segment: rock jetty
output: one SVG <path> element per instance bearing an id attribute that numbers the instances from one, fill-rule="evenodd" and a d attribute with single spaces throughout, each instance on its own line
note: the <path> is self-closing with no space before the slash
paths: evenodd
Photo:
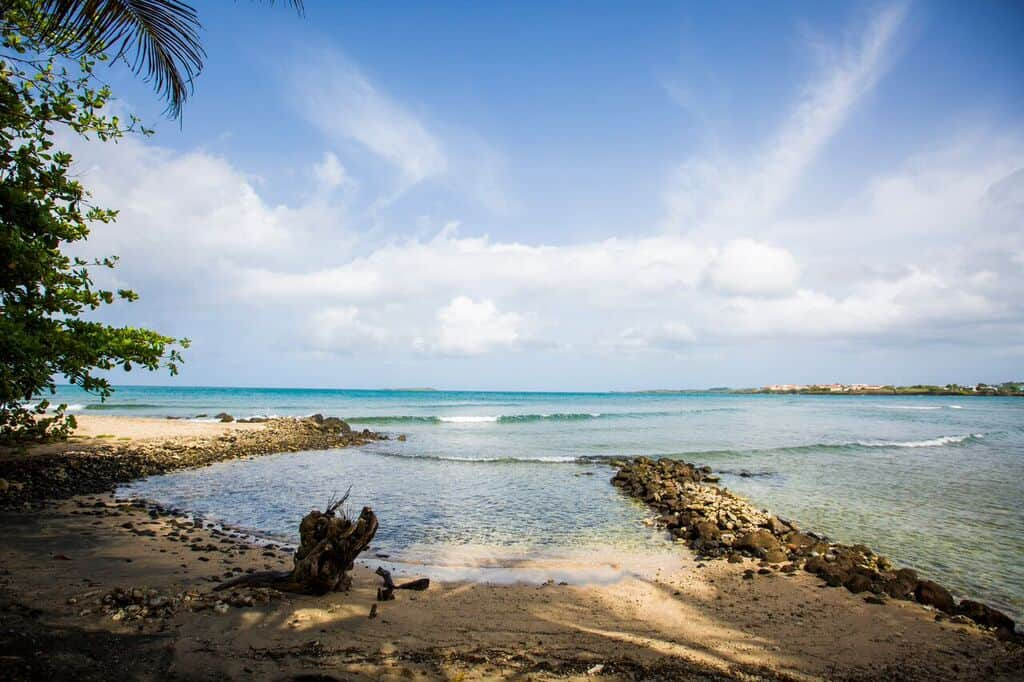
<path id="1" fill-rule="evenodd" d="M 855 594 L 865 593 L 868 603 L 883 603 L 888 599 L 915 600 L 955 619 L 968 619 L 980 625 L 996 629 L 1002 637 L 1014 637 L 1014 621 L 998 610 L 971 600 L 956 602 L 947 589 L 931 580 L 921 579 L 913 569 L 895 567 L 886 557 L 878 555 L 864 545 L 846 545 L 832 542 L 822 535 L 799 529 L 794 523 L 757 509 L 744 499 L 717 485 L 718 479 L 709 467 L 700 467 L 679 460 L 640 457 L 629 460 L 617 460 L 612 463 L 618 469 L 611 482 L 658 512 L 658 523 L 706 559 L 725 558 L 737 564 L 747 556 L 761 561 L 761 571 L 771 573 L 773 568 L 787 574 L 802 569 L 818 576 L 832 587 L 843 587 Z M 752 569 L 745 577 L 754 578 Z"/>
<path id="2" fill-rule="evenodd" d="M 0 457 L 0 509 L 19 508 L 48 499 L 65 499 L 76 495 L 106 492 L 118 484 L 144 477 L 239 458 L 293 451 L 339 448 L 388 438 L 368 430 L 357 432 L 339 418 L 314 415 L 307 418 L 282 418 L 266 420 L 259 429 L 230 431 L 216 436 L 181 437 L 114 443 L 93 444 L 79 447 L 72 445 L 60 452 L 40 454 L 11 454 Z"/>

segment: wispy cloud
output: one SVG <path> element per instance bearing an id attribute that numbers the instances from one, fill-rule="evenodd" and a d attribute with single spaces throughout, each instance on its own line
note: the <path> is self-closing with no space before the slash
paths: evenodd
<path id="1" fill-rule="evenodd" d="M 808 86 L 765 150 L 747 159 L 701 158 L 692 159 L 678 168 L 672 179 L 667 197 L 669 216 L 667 222 L 672 227 L 690 229 L 704 225 L 717 226 L 741 223 L 770 219 L 783 202 L 794 193 L 804 172 L 843 125 L 862 98 L 871 91 L 889 66 L 892 44 L 908 14 L 908 3 L 900 2 L 884 8 L 874 15 L 857 39 L 830 51 L 827 67 L 818 79 Z"/>
<path id="2" fill-rule="evenodd" d="M 443 174 L 449 165 L 446 153 L 440 140 L 428 130 L 418 118 L 371 82 L 359 69 L 340 53 L 332 49 L 313 50 L 289 74 L 291 93 L 301 114 L 327 137 L 337 140 L 355 141 L 398 168 L 405 181 L 414 184 Z"/>

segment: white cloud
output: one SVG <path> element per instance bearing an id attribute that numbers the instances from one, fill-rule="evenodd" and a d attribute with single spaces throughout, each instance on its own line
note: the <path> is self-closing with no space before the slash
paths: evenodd
<path id="1" fill-rule="evenodd" d="M 443 174 L 447 169 L 448 161 L 442 144 L 421 122 L 418 118 L 377 88 L 359 69 L 338 52 L 326 50 L 312 51 L 290 73 L 291 94 L 303 116 L 326 136 L 337 141 L 355 141 L 398 168 L 407 182 L 415 183 Z"/>
<path id="2" fill-rule="evenodd" d="M 439 326 L 436 349 L 442 353 L 458 355 L 479 355 L 497 348 L 505 348 L 513 346 L 520 340 L 520 328 L 522 324 L 522 317 L 515 313 L 500 313 L 493 301 L 485 300 L 475 301 L 467 296 L 458 296 L 436 313 Z"/>
<path id="3" fill-rule="evenodd" d="M 176 152 L 129 137 L 113 144 L 66 139 L 62 146 L 74 154 L 74 171 L 91 193 L 94 204 L 119 210 L 117 222 L 93 225 L 89 240 L 75 248 L 77 254 L 92 257 L 116 254 L 122 258 L 116 273 L 130 282 L 155 278 L 181 280 L 183 286 L 210 289 L 219 285 L 230 263 L 260 263 L 263 267 L 284 268 L 300 262 L 311 265 L 321 258 L 335 258 L 349 254 L 354 238 L 346 223 L 348 217 L 345 205 L 316 193 L 298 205 L 274 204 L 263 198 L 259 181 L 236 168 L 226 158 L 201 150 Z M 338 176 L 328 156 L 321 166 Z"/>
<path id="4" fill-rule="evenodd" d="M 629 352 L 634 351 L 663 350 L 674 351 L 691 346 L 697 342 L 697 336 L 688 324 L 676 321 L 659 324 L 647 329 L 640 329 L 633 327 L 627 327 L 617 336 L 602 344 L 616 351 L 622 351 Z"/>
<path id="5" fill-rule="evenodd" d="M 729 241 L 711 263 L 708 274 L 709 280 L 717 290 L 729 294 L 754 295 L 771 295 L 787 293 L 795 288 L 799 274 L 799 269 L 793 256 L 784 249 L 746 239 Z"/>
<path id="6" fill-rule="evenodd" d="M 349 179 L 346 170 L 336 155 L 331 152 L 326 152 L 322 161 L 314 165 L 313 172 L 318 185 L 326 189 L 334 189 L 346 183 Z"/>
<path id="7" fill-rule="evenodd" d="M 361 319 L 359 309 L 353 306 L 335 307 L 315 311 L 312 315 L 308 336 L 313 349 L 342 353 L 379 350 L 389 345 L 393 340 L 391 335 L 387 330 L 368 324 Z"/>
<path id="8" fill-rule="evenodd" d="M 962 326 L 986 321 L 998 321 L 1007 311 L 1005 306 L 992 302 L 982 295 L 951 282 L 936 273 L 913 269 L 898 279 L 872 281 L 860 285 L 848 296 L 836 297 L 820 292 L 801 290 L 785 298 L 768 300 L 745 298 L 734 299 L 717 314 L 718 331 L 725 336 L 773 338 L 786 337 L 818 337 L 851 338 L 876 336 L 882 334 L 893 336 L 920 334 L 928 336 L 955 334 Z"/>

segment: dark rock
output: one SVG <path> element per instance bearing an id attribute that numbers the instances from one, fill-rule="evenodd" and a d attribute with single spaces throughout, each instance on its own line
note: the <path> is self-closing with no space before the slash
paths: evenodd
<path id="1" fill-rule="evenodd" d="M 743 556 L 736 552 L 730 552 L 728 555 L 728 563 L 743 563 Z"/>
<path id="2" fill-rule="evenodd" d="M 817 540 L 807 534 L 796 532 L 786 537 L 785 542 L 786 546 L 792 551 L 802 554 L 808 552 L 817 544 Z"/>
<path id="3" fill-rule="evenodd" d="M 771 549 L 766 552 L 764 556 L 765 561 L 774 564 L 782 563 L 788 560 L 788 556 L 786 552 L 780 548 Z"/>
<path id="4" fill-rule="evenodd" d="M 767 527 L 773 534 L 778 536 L 790 532 L 791 529 L 776 516 L 772 516 L 768 518 Z"/>
<path id="5" fill-rule="evenodd" d="M 744 535 L 736 541 L 735 546 L 739 549 L 744 549 L 759 554 L 765 551 L 777 549 L 781 549 L 780 543 L 771 532 L 765 529 L 758 529 Z"/>
<path id="6" fill-rule="evenodd" d="M 964 599 L 959 605 L 957 611 L 961 614 L 982 625 L 989 627 L 993 627 L 1013 631 L 1015 626 L 1014 622 L 1010 617 L 999 611 L 993 608 L 975 601 Z"/>
<path id="7" fill-rule="evenodd" d="M 956 606 L 952 597 L 948 590 L 934 581 L 925 580 L 918 583 L 914 593 L 917 600 L 921 603 L 927 605 L 931 605 L 945 613 L 956 614 Z"/>
<path id="8" fill-rule="evenodd" d="M 914 592 L 918 583 L 918 577 L 916 571 L 908 568 L 904 568 L 897 571 L 891 580 L 887 581 L 883 586 L 883 591 L 891 597 L 899 599 L 908 599 Z"/>
<path id="9" fill-rule="evenodd" d="M 309 420 L 317 424 L 323 424 L 324 418 L 322 414 L 316 413 L 307 418 Z"/>
<path id="10" fill-rule="evenodd" d="M 870 590 L 872 586 L 872 582 L 870 578 L 860 573 L 854 573 L 844 582 L 844 586 L 852 593 L 856 594 Z"/>
<path id="11" fill-rule="evenodd" d="M 214 417 L 222 422 L 226 423 L 234 421 L 234 418 L 229 414 L 223 412 L 216 415 Z"/>
<path id="12" fill-rule="evenodd" d="M 336 417 L 327 417 L 321 423 L 321 427 L 325 430 L 336 432 L 340 432 L 344 434 L 349 434 L 353 431 L 348 423 Z"/>
<path id="13" fill-rule="evenodd" d="M 718 542 L 721 538 L 721 532 L 717 525 L 709 521 L 703 521 L 696 524 L 695 529 L 696 536 L 697 538 L 706 542 L 711 541 Z"/>

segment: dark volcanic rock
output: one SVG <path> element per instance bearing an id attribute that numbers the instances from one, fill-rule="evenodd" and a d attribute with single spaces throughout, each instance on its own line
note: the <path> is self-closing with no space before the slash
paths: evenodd
<path id="1" fill-rule="evenodd" d="M 781 545 L 778 540 L 770 531 L 764 529 L 760 529 L 755 531 L 747 533 L 738 539 L 734 546 L 740 549 L 746 549 L 758 553 L 781 549 Z"/>
<path id="2" fill-rule="evenodd" d="M 872 582 L 870 578 L 860 573 L 854 573 L 844 582 L 844 586 L 851 592 L 855 594 L 870 590 L 872 586 Z"/>
<path id="3" fill-rule="evenodd" d="M 324 430 L 337 431 L 345 434 L 349 434 L 353 431 L 348 423 L 336 417 L 330 417 L 322 419 L 321 426 Z"/>
<path id="4" fill-rule="evenodd" d="M 918 582 L 918 577 L 916 571 L 908 568 L 904 568 L 897 571 L 892 579 L 883 585 L 883 591 L 891 597 L 901 599 L 907 599 L 915 592 Z"/>
<path id="5" fill-rule="evenodd" d="M 1015 623 L 1010 617 L 995 609 L 975 601 L 964 599 L 959 605 L 957 612 L 984 626 L 997 628 L 1012 631 L 1014 630 Z"/>
<path id="6" fill-rule="evenodd" d="M 819 542 L 814 538 L 804 533 L 796 532 L 786 536 L 785 543 L 788 549 L 801 554 L 809 551 Z"/>
<path id="7" fill-rule="evenodd" d="M 931 605 L 944 612 L 950 614 L 956 614 L 956 607 L 952 596 L 947 589 L 931 580 L 920 581 L 915 590 L 915 596 L 920 603 L 927 605 Z"/>
<path id="8" fill-rule="evenodd" d="M 721 532 L 716 524 L 707 521 L 703 521 L 696 524 L 695 527 L 696 537 L 705 541 L 719 541 L 721 538 Z"/>

